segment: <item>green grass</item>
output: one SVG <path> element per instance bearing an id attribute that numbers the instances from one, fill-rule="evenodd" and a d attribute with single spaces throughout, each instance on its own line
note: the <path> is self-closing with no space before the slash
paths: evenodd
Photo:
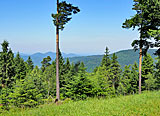
<path id="1" fill-rule="evenodd" d="M 19 110 L 14 110 L 0 114 L 0 116 L 160 116 L 160 91 L 156 91 L 154 92 L 146 92 L 140 95 L 121 96 L 121 97 L 106 99 L 101 99 L 93 98 L 95 99 L 90 99 L 83 101 L 73 102 L 62 104 L 58 106 L 57 106 L 54 104 L 44 105 L 39 107 L 39 108 L 24 110 L 23 109 Z"/>

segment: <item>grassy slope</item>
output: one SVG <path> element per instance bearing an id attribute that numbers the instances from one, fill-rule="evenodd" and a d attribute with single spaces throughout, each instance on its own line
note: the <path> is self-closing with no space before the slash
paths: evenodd
<path id="1" fill-rule="evenodd" d="M 48 105 L 44 105 L 36 109 L 23 110 L 15 111 L 11 111 L 7 113 L 3 114 L 1 114 L 1 116 L 5 115 L 6 116 L 142 116 L 160 116 L 160 91 L 156 92 L 147 92 L 140 95 L 136 95 L 124 96 L 116 98 L 108 99 L 91 99 L 84 101 L 82 101 L 67 103 L 57 106 L 52 104 Z"/>

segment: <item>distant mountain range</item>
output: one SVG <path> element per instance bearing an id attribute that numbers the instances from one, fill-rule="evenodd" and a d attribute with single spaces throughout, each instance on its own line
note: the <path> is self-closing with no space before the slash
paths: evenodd
<path id="1" fill-rule="evenodd" d="M 30 56 L 32 60 L 34 63 L 34 65 L 41 66 L 41 62 L 43 59 L 44 58 L 48 56 L 50 56 L 52 60 L 55 60 L 56 56 L 56 53 L 51 52 L 43 53 L 38 52 L 31 55 L 27 55 L 27 54 L 20 53 L 20 55 L 24 60 L 25 62 L 27 60 L 29 56 Z M 62 56 L 65 58 L 71 57 L 70 58 L 79 56 L 79 55 L 71 53 L 70 54 L 62 53 Z M 15 55 L 16 57 L 16 52 Z"/>
<path id="2" fill-rule="evenodd" d="M 69 58 L 70 62 L 71 62 L 75 63 L 81 61 L 79 62 L 84 62 L 85 66 L 87 67 L 87 71 L 90 72 L 92 72 L 95 67 L 99 66 L 102 60 L 103 56 L 104 55 L 98 55 L 86 56 L 82 56 L 75 54 L 70 53 L 72 54 L 61 53 L 63 54 L 61 55 L 65 58 L 63 59 Z M 139 52 L 137 51 L 135 52 L 134 50 L 130 49 L 128 50 L 123 50 L 116 52 L 117 58 L 118 56 L 118 61 L 122 68 L 126 65 L 133 64 L 135 62 L 137 62 L 138 64 Z M 34 65 L 36 65 L 40 67 L 41 66 L 41 62 L 45 57 L 49 56 L 53 59 L 51 60 L 55 60 L 56 56 L 56 53 L 50 52 L 46 52 L 48 53 L 37 53 L 30 55 L 34 63 Z M 155 58 L 156 56 L 152 54 L 157 50 L 153 49 L 151 49 L 147 52 L 150 54 L 151 54 L 152 58 Z M 27 60 L 29 55 L 23 54 L 20 53 L 21 57 L 26 61 Z M 113 54 L 110 54 L 110 58 L 112 55 Z"/>

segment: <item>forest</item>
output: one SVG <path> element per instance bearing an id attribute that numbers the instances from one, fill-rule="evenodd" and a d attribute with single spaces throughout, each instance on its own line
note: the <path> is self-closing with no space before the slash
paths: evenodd
<path id="1" fill-rule="evenodd" d="M 60 2 L 57 0 L 57 13 L 51 15 L 53 19 L 53 23 L 56 28 L 56 58 L 54 61 L 49 55 L 41 61 L 41 67 L 35 66 L 30 56 L 25 62 L 18 52 L 15 57 L 14 54 L 9 46 L 9 42 L 5 40 L 1 43 L 0 60 L 0 113 L 16 108 L 35 108 L 40 106 L 44 104 L 55 104 L 59 105 L 64 102 L 75 101 L 84 101 L 91 98 L 104 99 L 117 98 L 120 96 L 124 96 L 140 94 L 146 91 L 156 91 L 160 89 L 160 21 L 160 0 L 134 0 L 133 10 L 137 13 L 129 19 L 126 19 L 122 25 L 122 28 L 131 29 L 135 29 L 139 31 L 140 37 L 132 42 L 132 46 L 135 50 L 139 50 L 139 54 L 136 55 L 139 56 L 139 63 L 136 62 L 132 64 L 127 65 L 122 69 L 117 59 L 118 59 L 117 55 L 114 52 L 110 58 L 109 53 L 109 49 L 106 45 L 105 53 L 99 66 L 98 66 L 91 72 L 87 72 L 86 69 L 87 69 L 83 62 L 71 63 L 68 57 L 65 61 L 59 48 L 59 31 L 64 29 L 66 24 L 72 19 L 71 15 L 79 13 L 80 9 L 65 1 Z M 157 48 L 154 54 L 156 57 L 156 61 L 152 58 L 150 54 L 147 52 L 149 48 Z"/>
<path id="2" fill-rule="evenodd" d="M 83 62 L 78 62 L 74 64 L 70 62 L 68 58 L 65 63 L 60 51 L 59 55 L 60 77 L 60 96 L 61 100 L 74 100 L 74 101 L 87 99 L 89 97 L 97 97 L 108 98 L 123 95 L 138 94 L 138 65 L 136 62 L 133 64 L 124 67 L 124 70 L 121 69 L 119 64 L 117 60 L 117 57 L 114 53 L 110 59 L 109 56 L 109 50 L 106 46 L 105 54 L 101 62 L 100 66 L 95 68 L 93 72 L 89 73 L 87 72 Z M 6 40 L 2 44 L 2 50 L 0 53 L 0 58 L 1 74 L 0 72 L 1 80 L 1 99 L 0 103 L 3 104 L 2 109 L 8 109 L 12 106 L 20 107 L 35 107 L 42 104 L 47 103 L 54 102 L 56 95 L 56 61 L 50 62 L 51 60 L 50 56 L 45 58 L 41 61 L 42 65 L 41 67 L 35 66 L 34 65 L 30 56 L 26 62 L 21 57 L 19 53 L 14 57 L 13 51 L 9 48 L 9 44 Z M 156 57 L 156 64 L 150 54 L 143 57 L 142 68 L 142 91 L 148 91 L 159 90 L 160 86 L 160 57 Z"/>

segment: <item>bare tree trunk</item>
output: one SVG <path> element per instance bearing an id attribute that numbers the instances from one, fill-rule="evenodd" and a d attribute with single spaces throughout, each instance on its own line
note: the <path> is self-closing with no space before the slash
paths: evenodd
<path id="1" fill-rule="evenodd" d="M 60 99 L 60 93 L 59 80 L 59 27 L 57 24 L 56 29 L 56 98 L 58 102 Z M 59 0 L 57 0 L 57 15 L 59 12 L 59 7 L 58 9 Z M 58 18 L 56 19 L 57 21 L 58 23 Z"/>
<path id="2" fill-rule="evenodd" d="M 139 94 L 141 94 L 141 72 L 142 60 L 142 48 L 140 48 L 139 63 Z"/>

